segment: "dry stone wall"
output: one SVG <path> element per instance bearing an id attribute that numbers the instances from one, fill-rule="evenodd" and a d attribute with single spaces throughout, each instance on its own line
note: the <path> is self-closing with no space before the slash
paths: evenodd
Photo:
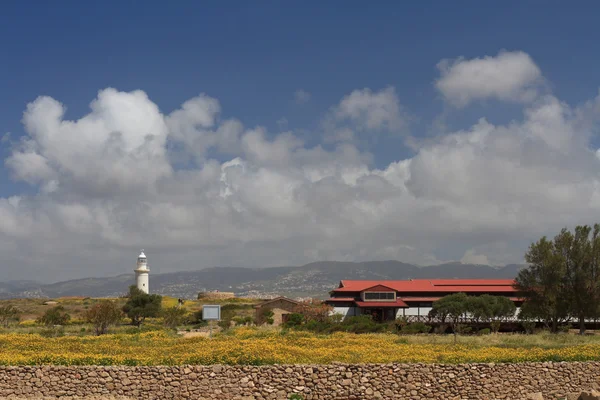
<path id="1" fill-rule="evenodd" d="M 0 367 L 0 398 L 91 398 L 174 399 L 233 399 L 237 400 L 286 399 L 293 393 L 299 393 L 305 399 L 407 399 L 411 400 L 434 399 L 446 400 L 469 399 L 498 399 L 519 400 L 528 398 L 529 394 L 541 392 L 545 399 L 564 399 L 567 394 L 597 387 L 600 383 L 600 362 L 579 363 L 468 364 L 454 365 L 416 364 L 354 365 L 345 364 L 272 366 L 221 366 L 139 367 L 68 367 L 53 366 L 33 367 Z"/>

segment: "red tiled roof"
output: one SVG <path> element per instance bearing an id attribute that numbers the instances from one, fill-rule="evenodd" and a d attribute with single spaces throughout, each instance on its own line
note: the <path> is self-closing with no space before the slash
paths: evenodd
<path id="1" fill-rule="evenodd" d="M 507 279 L 433 279 L 429 280 L 433 285 L 438 286 L 453 286 L 457 285 L 466 286 L 498 286 L 513 285 L 515 280 Z"/>
<path id="2" fill-rule="evenodd" d="M 331 298 L 324 301 L 329 302 L 351 302 L 355 301 L 355 298 L 351 297 L 345 297 L 347 298 L 341 297 L 343 298 Z"/>
<path id="3" fill-rule="evenodd" d="M 392 302 L 390 301 L 383 301 L 379 302 L 369 301 L 368 302 L 358 301 L 355 302 L 358 307 L 365 307 L 369 308 L 378 307 L 385 307 L 404 308 L 408 308 L 408 305 L 400 299 L 396 299 L 398 300 Z"/>
<path id="4" fill-rule="evenodd" d="M 517 292 L 513 287 L 514 281 L 509 279 L 505 280 L 463 279 L 449 279 L 441 280 L 408 280 L 388 281 L 384 280 L 378 281 L 365 281 L 341 280 L 339 288 L 333 290 L 333 292 L 361 292 L 369 288 L 381 285 L 391 288 L 401 293 L 420 292 L 485 292 L 498 293 Z"/>
<path id="5" fill-rule="evenodd" d="M 384 285 L 379 284 L 372 287 L 366 288 L 365 291 L 374 292 L 386 292 L 393 291 L 394 289 Z"/>
<path id="6" fill-rule="evenodd" d="M 432 302 L 441 299 L 441 297 L 402 297 L 402 300 L 405 302 Z"/>
<path id="7" fill-rule="evenodd" d="M 441 297 L 407 297 L 403 296 L 402 299 L 405 302 L 433 302 L 441 299 Z M 519 301 L 523 301 L 525 300 L 517 297 L 508 297 L 509 299 L 510 300 L 514 302 Z"/>
<path id="8" fill-rule="evenodd" d="M 407 302 L 433 302 L 442 298 L 440 297 L 402 297 L 401 300 L 406 303 Z M 330 303 L 341 302 L 355 302 L 356 299 L 351 297 L 344 297 L 342 298 L 333 298 L 327 299 L 324 301 Z M 516 297 L 509 297 L 510 300 L 515 302 L 520 301 L 524 301 L 524 299 Z M 371 301 L 367 303 L 372 303 Z"/>

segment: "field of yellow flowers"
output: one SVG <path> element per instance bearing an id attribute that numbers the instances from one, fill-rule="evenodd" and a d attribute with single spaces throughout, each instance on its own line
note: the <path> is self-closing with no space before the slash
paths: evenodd
<path id="1" fill-rule="evenodd" d="M 600 343 L 561 346 L 553 348 L 531 347 L 474 346 L 470 344 L 434 344 L 410 343 L 404 338 L 391 334 L 369 334 L 359 335 L 343 333 L 321 336 L 305 332 L 261 331 L 249 328 L 238 328 L 230 334 L 207 338 L 181 338 L 162 331 L 149 332 L 132 335 L 122 334 L 98 336 L 68 336 L 53 338 L 45 338 L 36 334 L 0 334 L 0 365 L 36 365 L 47 364 L 70 365 L 170 365 L 193 364 L 295 364 L 343 362 L 354 363 L 382 363 L 397 362 L 416 363 L 509 362 L 542 361 L 580 361 L 600 359 Z"/>

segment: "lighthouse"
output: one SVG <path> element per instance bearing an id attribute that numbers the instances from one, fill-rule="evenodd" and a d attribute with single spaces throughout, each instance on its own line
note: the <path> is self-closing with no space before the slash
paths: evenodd
<path id="1" fill-rule="evenodd" d="M 147 263 L 147 258 L 145 254 L 143 248 L 137 259 L 137 268 L 134 270 L 136 274 L 136 280 L 137 288 L 147 294 L 149 293 L 149 271 Z"/>

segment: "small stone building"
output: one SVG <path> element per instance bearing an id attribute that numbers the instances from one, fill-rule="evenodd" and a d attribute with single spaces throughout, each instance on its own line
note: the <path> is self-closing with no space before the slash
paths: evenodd
<path id="1" fill-rule="evenodd" d="M 264 313 L 269 310 L 273 312 L 273 325 L 278 326 L 288 321 L 287 318 L 290 314 L 301 312 L 303 304 L 297 301 L 284 297 L 279 297 L 265 301 L 253 307 L 256 309 L 256 320 L 258 325 L 265 323 L 264 317 Z"/>

